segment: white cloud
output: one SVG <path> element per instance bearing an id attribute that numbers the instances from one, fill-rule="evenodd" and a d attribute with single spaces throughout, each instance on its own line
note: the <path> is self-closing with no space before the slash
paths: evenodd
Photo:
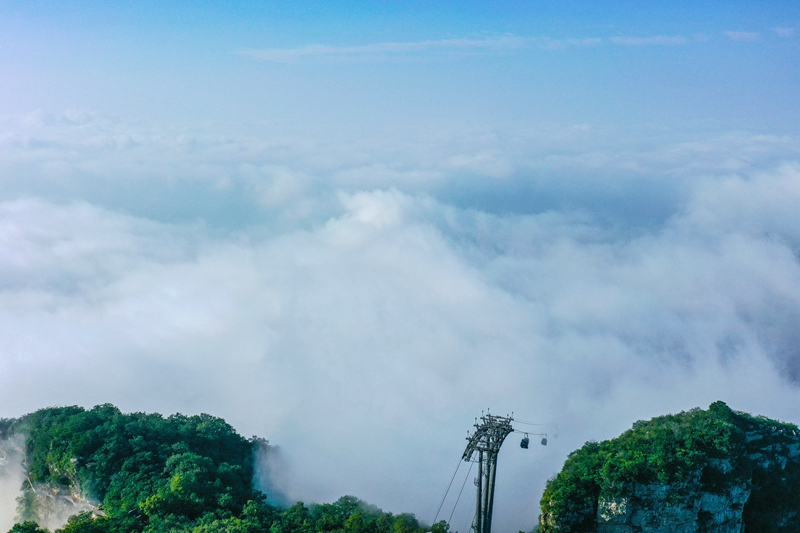
<path id="1" fill-rule="evenodd" d="M 683 45 L 689 42 L 685 37 L 679 36 L 655 35 L 657 36 L 637 37 L 613 37 L 609 40 L 615 44 L 621 45 L 638 46 L 648 46 L 652 45 L 673 46 Z"/>
<path id="2" fill-rule="evenodd" d="M 746 134 L 607 133 L 595 124 L 519 132 L 331 139 L 222 137 L 138 129 L 98 116 L 74 120 L 39 115 L 0 136 L 0 169 L 8 179 L 0 189 L 0 334 L 5 341 L 0 363 L 0 416 L 16 416 L 45 405 L 117 403 L 125 410 L 208 412 L 228 418 L 244 435 L 259 434 L 282 447 L 285 459 L 284 491 L 303 500 L 329 500 L 350 492 L 396 512 L 410 510 L 429 521 L 463 447 L 463 434 L 481 409 L 513 411 L 523 420 L 559 423 L 559 438 L 526 454 L 509 445 L 498 477 L 497 516 L 509 516 L 505 529 L 532 527 L 539 491 L 568 453 L 588 439 L 609 438 L 639 419 L 725 399 L 734 407 L 796 422 L 800 364 L 794 321 L 800 314 L 798 171 L 799 150 L 793 138 Z M 199 199 L 182 214 L 169 217 L 189 195 Z M 106 180 L 126 196 L 125 203 L 101 187 Z M 232 209 L 218 220 L 211 216 L 226 202 Z M 150 205 L 164 197 L 163 212 Z"/>
<path id="3" fill-rule="evenodd" d="M 795 164 L 787 164 L 777 170 L 748 177 L 735 175 L 710 182 L 701 182 L 687 206 L 687 213 L 684 221 L 693 225 L 697 231 L 701 231 L 711 235 L 717 235 L 725 232 L 749 234 L 762 237 L 773 236 L 789 243 L 793 246 L 800 246 L 800 216 L 795 208 L 796 202 L 800 201 L 800 168 Z"/>
<path id="4" fill-rule="evenodd" d="M 370 496 L 377 504 L 427 515 L 448 474 L 438 461 L 460 453 L 460 436 L 481 407 L 516 411 L 528 418 L 559 421 L 561 438 L 536 459 L 537 467 L 514 455 L 506 464 L 535 476 L 539 486 L 565 453 L 586 439 L 610 436 L 634 419 L 722 399 L 736 406 L 791 419 L 791 413 L 773 402 L 778 394 L 786 404 L 799 393 L 792 381 L 800 357 L 781 348 L 792 339 L 793 324 L 775 322 L 776 317 L 800 313 L 800 267 L 789 246 L 726 221 L 728 211 L 719 212 L 718 198 L 747 196 L 759 200 L 754 212 L 736 213 L 746 221 L 759 221 L 785 202 L 769 185 L 791 181 L 793 169 L 765 176 L 750 185 L 709 182 L 664 232 L 631 239 L 594 226 L 593 221 L 543 215 L 510 217 L 463 211 L 394 191 L 361 192 L 342 196 L 343 212 L 318 230 L 294 232 L 248 243 L 197 240 L 176 257 L 153 249 L 141 236 L 151 223 L 85 207 L 27 203 L 4 206 L 5 234 L 15 234 L 17 260 L 30 273 L 43 272 L 10 286 L 1 295 L 3 336 L 7 341 L 0 389 L 7 409 L 27 410 L 42 404 L 117 402 L 127 409 L 212 411 L 228 418 L 246 433 L 258 433 L 283 446 L 292 473 L 285 489 L 296 498 L 329 500 L 347 491 Z M 164 231 L 156 250 L 187 247 L 180 231 Z M 70 223 L 82 210 L 92 232 Z M 42 390 L 33 397 L 24 392 L 34 378 Z M 739 389 L 746 371 L 752 387 Z"/>
<path id="5" fill-rule="evenodd" d="M 391 134 L 327 137 L 316 132 L 279 136 L 216 136 L 193 132 L 144 129 L 99 116 L 76 123 L 65 118 L 39 114 L 37 118 L 8 124 L 0 142 L 1 199 L 38 198 L 58 203 L 78 202 L 161 222 L 223 226 L 235 231 L 256 224 L 275 232 L 318 226 L 340 211 L 340 193 L 393 189 L 413 196 L 428 195 L 444 203 L 491 212 L 533 213 L 567 209 L 614 217 L 631 225 L 637 204 L 650 205 L 660 211 L 659 224 L 685 201 L 698 177 L 756 174 L 780 161 L 800 160 L 800 147 L 794 138 L 741 132 L 717 133 L 647 129 L 627 132 L 589 124 L 503 132 L 471 131 L 453 133 L 398 131 Z"/>
<path id="6" fill-rule="evenodd" d="M 752 42 L 758 40 L 759 34 L 754 32 L 740 31 L 725 31 L 724 34 L 730 39 L 734 41 L 748 42 Z"/>
<path id="7" fill-rule="evenodd" d="M 412 42 L 391 42 L 375 43 L 353 46 L 335 46 L 315 44 L 296 48 L 283 49 L 239 50 L 235 53 L 248 56 L 261 61 L 280 62 L 293 62 L 304 59 L 315 58 L 346 58 L 351 57 L 362 58 L 410 55 L 425 53 L 466 52 L 470 51 L 516 49 L 524 46 L 531 42 L 529 38 L 505 35 L 481 39 L 460 38 L 456 39 L 431 40 Z"/>
<path id="8" fill-rule="evenodd" d="M 235 51 L 236 54 L 247 56 L 260 61 L 288 63 L 312 60 L 370 60 L 417 56 L 423 54 L 467 54 L 490 51 L 498 52 L 528 49 L 532 47 L 547 50 L 558 50 L 599 46 L 607 41 L 617 45 L 636 46 L 660 45 L 665 46 L 680 46 L 691 42 L 686 37 L 678 35 L 659 35 L 639 37 L 627 36 L 617 36 L 606 39 L 598 37 L 556 38 L 543 36 L 537 37 L 529 37 L 510 35 L 501 35 L 480 39 L 463 38 L 419 41 L 413 42 L 386 42 L 347 46 L 339 46 L 316 44 L 284 49 L 243 49 Z M 744 32 L 725 32 L 733 40 L 752 40 L 758 35 Z M 704 42 L 709 39 L 705 36 L 699 35 L 694 38 L 694 42 Z"/>
<path id="9" fill-rule="evenodd" d="M 571 38 L 527 37 L 510 35 L 504 35 L 481 39 L 448 39 L 411 42 L 390 42 L 351 46 L 310 45 L 296 48 L 284 49 L 238 50 L 237 54 L 248 56 L 254 59 L 271 62 L 293 62 L 322 59 L 335 60 L 347 60 L 384 59 L 394 57 L 411 57 L 422 54 L 467 54 L 488 51 L 500 52 L 527 49 L 533 47 L 546 50 L 558 50 L 599 46 L 605 42 L 604 38 L 594 37 Z M 613 37 L 608 40 L 614 44 L 640 46 L 647 45 L 683 45 L 689 41 L 684 37 L 659 35 L 647 37 Z"/>
<path id="10" fill-rule="evenodd" d="M 591 37 L 583 38 L 570 38 L 560 39 L 545 37 L 531 39 L 539 46 L 537 47 L 547 50 L 561 50 L 569 48 L 576 48 L 591 47 L 600 45 L 604 42 L 602 38 Z"/>

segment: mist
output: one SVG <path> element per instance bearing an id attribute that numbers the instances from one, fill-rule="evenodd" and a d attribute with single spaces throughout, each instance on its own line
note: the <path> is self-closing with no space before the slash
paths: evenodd
<path id="1" fill-rule="evenodd" d="M 21 486 L 26 477 L 23 466 L 24 454 L 24 439 L 18 436 L 10 439 L 0 440 L 0 530 L 8 530 L 14 525 L 17 514 L 17 505 L 16 498 L 21 495 Z"/>
<path id="2" fill-rule="evenodd" d="M 540 491 L 571 451 L 590 439 L 611 438 L 641 419 L 725 400 L 732 408 L 795 422 L 800 363 L 795 322 L 800 313 L 800 186 L 796 140 L 741 132 L 677 131 L 637 135 L 570 126 L 546 132 L 473 133 L 420 139 L 410 135 L 341 139 L 323 137 L 174 135 L 89 114 L 37 115 L 10 122 L 0 149 L 6 178 L 0 188 L 0 332 L 5 344 L 0 366 L 0 416 L 13 417 L 50 405 L 114 403 L 125 411 L 208 413 L 224 417 L 244 435 L 259 435 L 280 448 L 265 464 L 260 480 L 274 501 L 326 502 L 350 493 L 391 512 L 411 512 L 430 523 L 466 444 L 466 433 L 483 410 L 549 426 L 549 444 L 521 451 L 512 435 L 500 455 L 494 521 L 498 528 L 529 530 L 536 523 Z M 453 528 L 465 532 L 470 521 L 470 480 L 453 519 Z M 1 504 L 13 509 L 14 483 L 9 483 Z"/>

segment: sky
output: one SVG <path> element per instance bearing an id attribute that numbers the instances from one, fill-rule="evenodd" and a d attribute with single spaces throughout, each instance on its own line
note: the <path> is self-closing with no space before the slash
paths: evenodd
<path id="1" fill-rule="evenodd" d="M 500 453 L 494 521 L 497 530 L 531 530 L 544 484 L 583 442 L 615 437 L 637 420 L 725 401 L 733 408 L 796 423 L 800 387 L 800 129 L 800 6 L 795 2 L 360 2 L 44 2 L 0 1 L 0 417 L 16 417 L 45 406 L 115 404 L 123 410 L 224 416 L 241 434 L 262 436 L 281 449 L 268 465 L 270 481 L 291 499 L 322 502 L 350 493 L 391 512 L 413 512 L 423 521 L 432 521 L 466 444 L 465 435 L 482 411 L 514 415 L 521 431 L 548 433 L 548 445 L 521 450 L 514 434 Z M 469 530 L 471 481 L 453 516 L 453 530 Z M 462 466 L 457 483 L 470 478 Z"/>

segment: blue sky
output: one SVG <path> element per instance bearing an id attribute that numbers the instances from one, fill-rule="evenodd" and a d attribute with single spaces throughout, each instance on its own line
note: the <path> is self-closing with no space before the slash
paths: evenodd
<path id="1" fill-rule="evenodd" d="M 129 117 L 184 123 L 255 120 L 313 127 L 317 124 L 376 127 L 382 124 L 439 122 L 486 127 L 527 124 L 531 121 L 629 123 L 652 122 L 663 124 L 717 121 L 733 126 L 790 129 L 798 119 L 792 87 L 798 82 L 797 39 L 793 32 L 799 9 L 790 2 L 753 3 L 649 4 L 610 2 L 460 4 L 438 3 L 424 5 L 327 3 L 291 5 L 242 3 L 234 7 L 217 4 L 68 2 L 62 4 L 5 2 L 3 26 L 4 70 L 11 73 L 2 106 L 13 114 L 32 108 L 87 108 Z M 301 50 L 313 45 L 332 48 L 334 53 L 312 53 L 276 62 L 237 52 Z M 385 43 L 400 44 L 394 51 L 370 52 L 368 48 Z M 431 44 L 414 50 L 415 43 Z"/>
<path id="2" fill-rule="evenodd" d="M 544 482 L 583 441 L 614 437 L 634 421 L 724 400 L 734 408 L 800 423 L 794 406 L 800 398 L 800 216 L 800 92 L 800 10 L 795 2 L 569 2 L 443 3 L 1 2 L 0 21 L 0 416 L 17 416 L 46 405 L 117 403 L 124 411 L 209 412 L 282 447 L 282 460 L 270 465 L 274 482 L 291 498 L 326 502 L 351 493 L 394 512 L 409 511 L 431 521 L 475 415 L 485 408 L 559 426 L 546 449 L 503 448 L 494 523 L 506 530 L 531 530 Z M 12 513 L 15 485 L 0 484 L 0 530 Z M 465 533 L 471 511 L 461 506 L 453 528 Z"/>

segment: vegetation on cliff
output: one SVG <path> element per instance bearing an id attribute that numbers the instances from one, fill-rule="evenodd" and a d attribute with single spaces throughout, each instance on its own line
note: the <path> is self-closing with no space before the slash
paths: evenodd
<path id="1" fill-rule="evenodd" d="M 361 533 L 422 533 L 422 529 L 413 515 L 385 513 L 349 495 L 332 504 L 306 505 L 301 502 L 285 509 L 279 509 L 266 503 L 263 495 L 252 484 L 257 453 L 269 444 L 260 438 L 245 439 L 223 420 L 206 414 L 196 416 L 147 414 L 142 413 L 124 414 L 112 405 L 102 405 L 89 410 L 78 407 L 47 408 L 17 419 L 0 419 L 0 440 L 23 434 L 25 438 L 25 466 L 27 476 L 19 502 L 20 523 L 14 526 L 12 533 L 40 533 L 45 530 L 37 522 L 43 514 L 41 492 L 60 493 L 92 502 L 92 509 L 75 514 L 59 532 L 66 533 L 184 533 L 254 533 L 258 532 L 281 533 L 344 532 Z"/>
<path id="2" fill-rule="evenodd" d="M 604 502 L 634 502 L 637 487 L 664 487 L 658 494 L 665 499 L 665 505 L 680 505 L 695 512 L 694 520 L 700 532 L 704 523 L 716 518 L 693 501 L 701 494 L 724 495 L 736 487 L 748 495 L 742 509 L 733 509 L 722 518 L 741 521 L 747 530 L 762 533 L 800 531 L 800 432 L 796 426 L 731 410 L 725 403 L 715 402 L 706 410 L 699 409 L 637 422 L 618 438 L 602 442 L 589 442 L 568 456 L 562 471 L 548 482 L 541 500 L 542 519 L 539 531 L 543 533 L 564 532 L 596 532 L 605 518 L 602 507 Z"/>

